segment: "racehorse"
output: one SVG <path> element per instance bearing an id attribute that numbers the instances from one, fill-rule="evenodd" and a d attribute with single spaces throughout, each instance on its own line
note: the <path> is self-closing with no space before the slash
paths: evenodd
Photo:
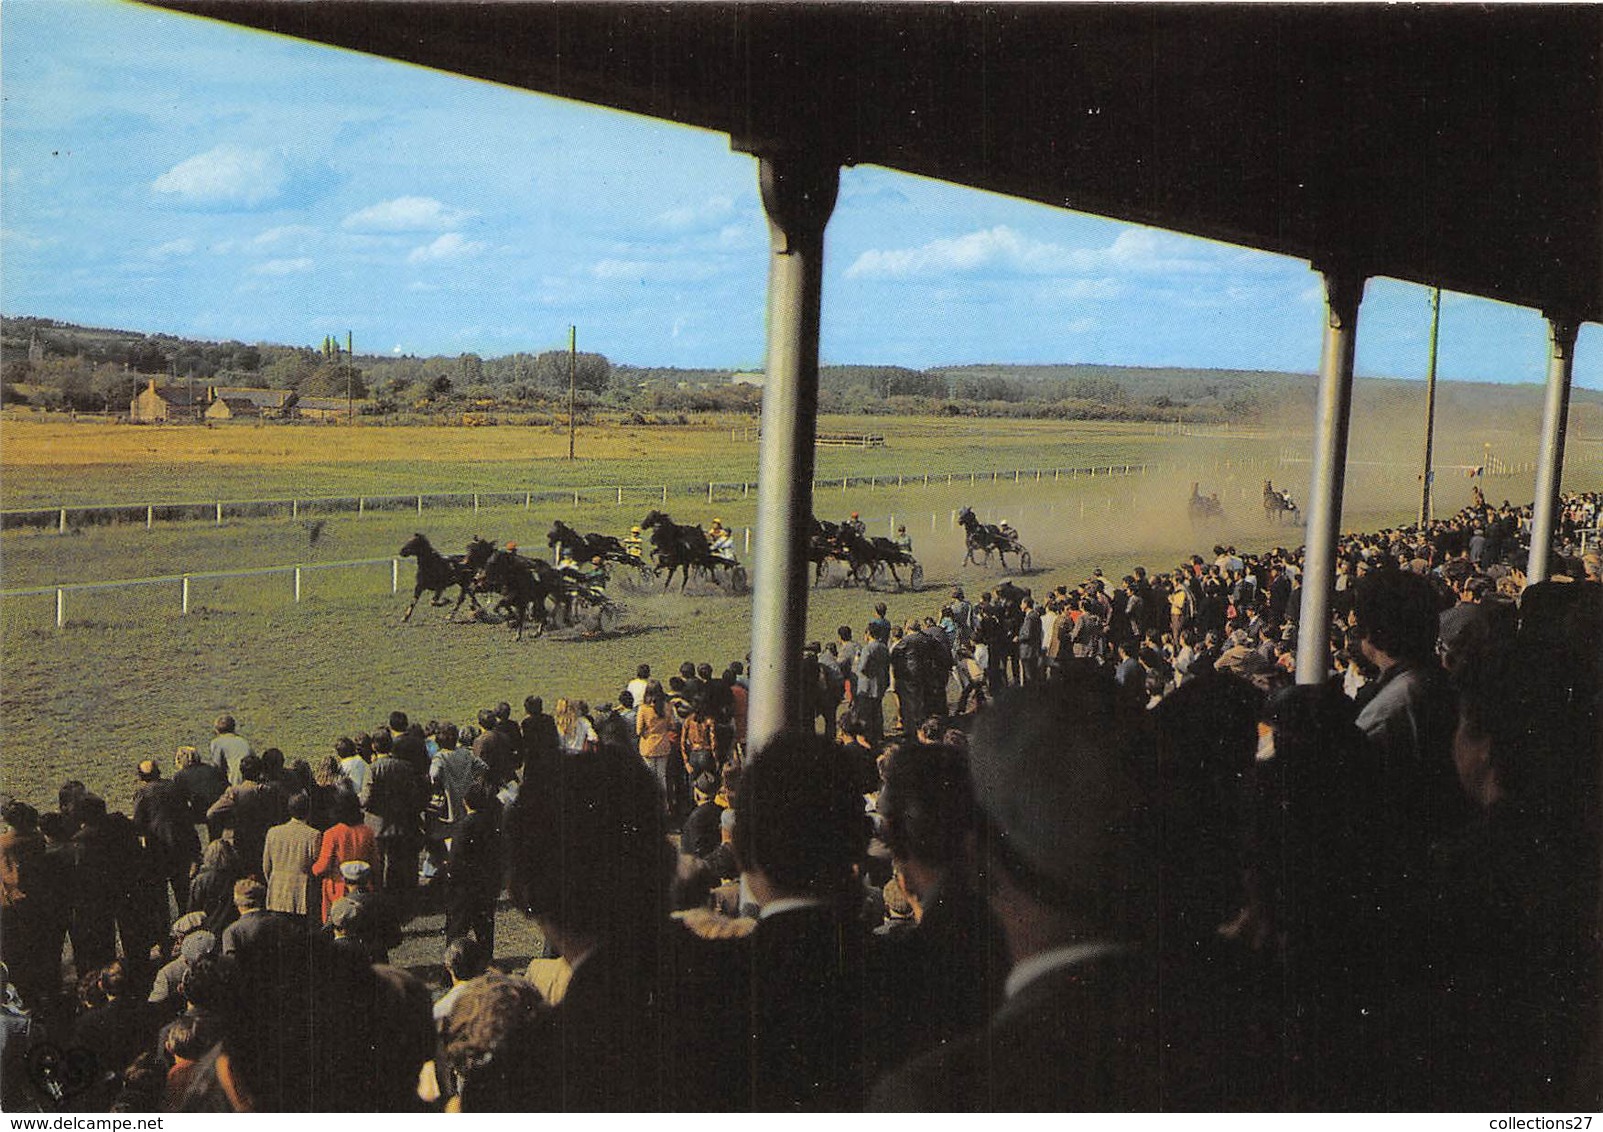
<path id="1" fill-rule="evenodd" d="M 716 571 L 722 569 L 733 571 L 737 564 L 733 560 L 713 554 L 705 533 L 699 526 L 675 524 L 665 512 L 651 510 L 642 521 L 641 527 L 652 531 L 651 538 L 656 573 L 666 572 L 664 591 L 668 588 L 675 570 L 682 573 L 681 592 L 686 588 L 691 568 L 701 568 L 715 584 L 720 584 Z"/>
<path id="2" fill-rule="evenodd" d="M 1194 482 L 1191 486 L 1191 494 L 1188 504 L 1189 515 L 1193 524 L 1204 523 L 1224 519 L 1224 510 L 1217 494 L 1203 496 L 1199 490 L 1198 483 Z"/>
<path id="3" fill-rule="evenodd" d="M 432 606 L 442 606 L 448 603 L 443 592 L 452 586 L 459 586 L 459 594 L 450 615 L 453 620 L 465 599 L 475 611 L 481 609 L 472 591 L 479 562 L 469 561 L 474 544 L 470 544 L 470 555 L 448 556 L 440 554 L 422 533 L 415 533 L 399 550 L 399 557 L 414 557 L 417 563 L 417 573 L 413 597 L 403 616 L 403 624 L 408 622 L 422 593 L 433 592 Z"/>
<path id="4" fill-rule="evenodd" d="M 964 563 L 988 566 L 993 553 L 999 558 L 1003 569 L 1007 569 L 1006 554 L 1013 553 L 1019 557 L 1018 570 L 1023 571 L 1030 569 L 1031 559 L 1029 552 L 1017 539 L 1003 534 L 998 526 L 980 523 L 970 507 L 965 506 L 958 511 L 957 522 L 964 528 L 966 535 L 966 554 Z"/>
<path id="5" fill-rule="evenodd" d="M 517 639 L 521 641 L 525 625 L 532 616 L 536 623 L 536 636 L 543 635 L 548 619 L 547 600 L 553 597 L 560 597 L 564 588 L 561 573 L 544 560 L 527 558 L 512 551 L 492 549 L 476 576 L 477 585 L 501 595 L 495 609 L 505 614 L 516 630 Z"/>
<path id="6" fill-rule="evenodd" d="M 916 591 L 922 586 L 923 570 L 912 554 L 898 546 L 892 539 L 877 536 L 868 540 L 872 546 L 875 556 L 871 567 L 870 582 L 888 569 L 899 591 L 904 588 L 900 577 L 896 570 L 897 566 L 907 566 L 910 571 L 910 583 Z"/>
<path id="7" fill-rule="evenodd" d="M 593 532 L 581 535 L 560 520 L 555 520 L 547 539 L 549 547 L 577 562 L 588 562 L 597 557 L 622 565 L 636 566 L 638 561 L 629 554 L 620 540 L 615 537 Z"/>
<path id="8" fill-rule="evenodd" d="M 1278 524 L 1284 521 L 1285 517 L 1289 516 L 1292 522 L 1299 522 L 1301 517 L 1298 507 L 1291 499 L 1288 493 L 1276 490 L 1270 480 L 1265 480 L 1263 490 L 1263 506 L 1266 520 Z"/>

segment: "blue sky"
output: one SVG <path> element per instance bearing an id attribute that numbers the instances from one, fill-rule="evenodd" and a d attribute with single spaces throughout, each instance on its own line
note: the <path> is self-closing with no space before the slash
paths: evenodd
<path id="1" fill-rule="evenodd" d="M 730 152 L 728 138 L 108 0 L 9 0 L 1 7 L 0 308 L 6 313 L 218 339 L 309 344 L 352 330 L 359 352 L 502 354 L 565 347 L 568 325 L 578 325 L 580 346 L 629 364 L 761 368 L 767 240 L 752 157 Z M 866 167 L 843 170 L 840 200 L 828 231 L 822 351 L 826 363 L 1100 363 L 1310 371 L 1317 366 L 1321 324 L 1319 279 L 1302 262 L 1089 217 Z M 1444 298 L 1440 372 L 1445 380 L 1542 381 L 1546 327 L 1536 312 L 1450 294 Z M 1357 366 L 1362 374 L 1423 377 L 1430 310 L 1424 288 L 1373 279 L 1361 315 Z M 1603 389 L 1603 330 L 1582 328 L 1576 383 Z"/>

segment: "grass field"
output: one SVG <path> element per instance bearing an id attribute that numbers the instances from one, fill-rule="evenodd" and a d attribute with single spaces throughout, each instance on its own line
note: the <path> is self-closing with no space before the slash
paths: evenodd
<path id="1" fill-rule="evenodd" d="M 663 672 L 688 659 L 723 666 L 749 650 L 749 603 L 703 585 L 686 594 L 618 591 L 627 608 L 616 627 L 598 639 L 563 632 L 518 643 L 503 626 L 446 622 L 445 611 L 421 606 L 411 625 L 399 625 L 413 577 L 407 562 L 393 596 L 389 566 L 307 572 L 300 605 L 293 602 L 288 574 L 193 583 L 190 616 L 178 617 L 178 584 L 68 594 L 67 627 L 54 628 L 54 595 L 11 599 L 0 610 L 0 731 L 7 736 L 0 788 L 43 803 L 65 777 L 79 777 L 119 807 L 131 797 L 133 763 L 206 738 L 214 715 L 229 709 L 258 748 L 276 744 L 292 758 L 319 756 L 337 736 L 372 727 L 396 706 L 420 718 L 470 720 L 480 707 L 532 694 L 610 700 L 642 661 Z M 826 421 L 826 430 L 886 432 L 887 449 L 819 451 L 818 477 L 1158 462 L 1183 467 L 1160 475 L 993 484 L 820 491 L 814 509 L 828 519 L 859 509 L 876 534 L 905 521 L 927 574 L 923 593 L 885 596 L 894 618 L 935 612 L 955 581 L 976 592 L 1001 577 L 959 565 L 963 548 L 951 512 L 967 503 L 990 519 L 1010 518 L 1033 551 L 1037 571 L 1023 583 L 1037 589 L 1081 579 L 1096 565 L 1116 575 L 1139 562 L 1156 570 L 1219 540 L 1257 548 L 1300 541 L 1299 530 L 1265 526 L 1256 499 L 1268 473 L 1304 494 L 1307 465 L 1272 466 L 1294 437 L 1212 438 L 1156 436 L 1151 426 L 878 419 Z M 491 491 L 566 484 L 681 483 L 755 478 L 756 443 L 730 440 L 729 425 L 581 432 L 579 462 L 565 461 L 566 436 L 533 429 L 144 428 L 4 423 L 0 431 L 5 506 L 459 489 Z M 286 518 L 86 528 L 68 535 L 20 530 L 0 537 L 0 568 L 6 589 L 194 572 L 390 556 L 415 529 L 452 551 L 476 534 L 544 552 L 546 531 L 556 517 L 583 529 L 623 533 L 644 505 L 430 510 L 331 516 L 318 528 Z M 1407 472 L 1362 462 L 1388 458 L 1354 441 L 1346 526 L 1371 529 L 1410 517 L 1417 488 Z M 843 622 L 861 630 L 877 596 L 836 584 L 812 592 L 809 635 L 828 640 Z M 672 500 L 676 519 L 704 524 L 716 514 L 739 532 L 754 523 L 755 496 L 716 502 L 688 495 Z M 1192 530 L 1183 505 L 1192 480 L 1222 494 L 1228 519 L 1216 529 Z M 1442 482 L 1438 507 L 1452 510 L 1468 499 L 1468 480 Z M 1529 478 L 1496 481 L 1495 491 L 1524 501 Z"/>

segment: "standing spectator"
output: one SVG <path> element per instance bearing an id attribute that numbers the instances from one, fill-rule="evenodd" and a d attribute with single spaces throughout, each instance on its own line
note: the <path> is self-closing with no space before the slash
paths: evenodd
<path id="1" fill-rule="evenodd" d="M 448 942 L 472 934 L 484 948 L 486 955 L 493 956 L 495 906 L 503 887 L 503 858 L 494 797 L 482 782 L 474 782 L 463 794 L 465 813 L 453 837 L 447 867 L 448 890 L 445 934 Z"/>
<path id="2" fill-rule="evenodd" d="M 341 870 L 345 862 L 352 861 L 372 862 L 377 856 L 377 848 L 372 831 L 363 820 L 360 804 L 355 796 L 343 791 L 338 800 L 335 823 L 322 834 L 318 856 L 312 867 L 313 875 L 321 880 L 321 921 L 326 922 L 333 903 L 346 895 L 347 886 Z"/>
<path id="3" fill-rule="evenodd" d="M 853 633 L 850 625 L 842 625 L 838 629 L 837 661 L 846 683 L 845 699 L 850 700 L 854 697 L 856 680 L 856 664 L 861 645 L 853 640 Z"/>
<path id="4" fill-rule="evenodd" d="M 307 823 L 320 832 L 334 823 L 340 794 L 356 794 L 341 772 L 338 758 L 331 754 L 324 756 L 312 773 L 310 785 L 307 790 L 309 805 Z"/>
<path id="5" fill-rule="evenodd" d="M 276 801 L 262 781 L 263 771 L 261 759 L 252 753 L 244 756 L 239 763 L 240 781 L 230 787 L 207 812 L 208 822 L 215 822 L 224 829 L 224 837 L 233 843 L 244 868 L 253 872 L 260 863 L 267 830 L 276 822 Z"/>
<path id="6" fill-rule="evenodd" d="M 519 724 L 511 719 L 512 710 L 509 702 L 501 701 L 496 706 L 493 713 L 494 719 L 493 727 L 506 738 L 511 754 L 510 766 L 514 775 L 522 770 L 525 759 L 522 734 Z"/>
<path id="7" fill-rule="evenodd" d="M 643 703 L 647 685 L 651 679 L 651 669 L 649 664 L 642 664 L 637 667 L 635 677 L 629 681 L 626 687 L 630 693 L 634 704 L 638 706 Z"/>
<path id="8" fill-rule="evenodd" d="M 39 816 L 32 806 L 13 800 L 0 809 L 0 818 L 8 827 L 0 836 L 0 957 L 27 1005 L 36 1012 L 53 1000 L 58 989 L 62 931 L 52 923 L 63 922 L 67 894 L 60 883 L 59 870 L 39 829 Z"/>
<path id="9" fill-rule="evenodd" d="M 378 860 L 373 862 L 378 874 L 378 883 L 383 890 L 403 898 L 415 889 L 418 878 L 421 812 L 425 798 L 422 778 L 415 773 L 410 764 L 381 749 L 370 767 L 367 788 L 361 800 L 375 838 Z"/>
<path id="10" fill-rule="evenodd" d="M 543 710 L 542 697 L 530 695 L 524 702 L 526 715 L 520 724 L 523 742 L 525 778 L 542 779 L 553 764 L 558 753 L 559 742 L 553 717 Z M 641 702 L 637 696 L 637 705 Z"/>
<path id="11" fill-rule="evenodd" d="M 553 719 L 557 729 L 561 754 L 569 757 L 584 754 L 592 754 L 599 749 L 599 740 L 589 720 L 581 713 L 577 702 L 564 698 L 558 698 Z"/>
<path id="12" fill-rule="evenodd" d="M 647 685 L 643 701 L 637 713 L 636 726 L 641 758 L 651 770 L 665 797 L 668 793 L 670 756 L 675 755 L 678 743 L 678 724 L 676 715 L 668 702 L 660 682 L 651 679 Z"/>
<path id="13" fill-rule="evenodd" d="M 318 859 L 321 836 L 318 830 L 308 824 L 309 800 L 305 793 L 296 793 L 287 803 L 288 821 L 269 829 L 265 839 L 262 866 L 267 888 L 266 905 L 269 911 L 304 918 L 320 907 L 313 868 Z"/>
<path id="14" fill-rule="evenodd" d="M 243 779 L 242 763 L 245 757 L 254 754 L 251 744 L 236 732 L 236 721 L 232 715 L 226 713 L 219 716 L 214 725 L 215 735 L 209 746 L 209 763 L 225 775 L 231 785 L 238 785 Z"/>
<path id="15" fill-rule="evenodd" d="M 425 738 L 419 728 L 409 722 L 407 713 L 398 710 L 390 713 L 388 721 L 388 729 L 391 741 L 391 752 L 394 757 L 409 765 L 419 779 L 427 775 L 429 756 Z"/>
<path id="16" fill-rule="evenodd" d="M 340 773 L 349 786 L 352 792 L 359 796 L 366 785 L 368 766 L 368 761 L 356 743 L 351 738 L 341 737 L 334 742 L 334 753 L 339 762 Z"/>
<path id="17" fill-rule="evenodd" d="M 202 760 L 197 749 L 191 745 L 177 748 L 174 761 L 175 771 L 172 781 L 183 795 L 189 809 L 192 826 L 206 826 L 208 841 L 220 835 L 220 828 L 213 829 L 206 816 L 209 809 L 227 789 L 229 784 L 226 775 L 214 766 Z"/>
<path id="18" fill-rule="evenodd" d="M 488 767 L 492 780 L 498 787 L 512 781 L 516 776 L 518 759 L 512 743 L 504 730 L 497 727 L 498 720 L 493 709 L 484 709 L 479 712 L 477 717 L 480 733 L 473 741 L 472 754 Z"/>
<path id="19" fill-rule="evenodd" d="M 160 938 L 165 917 L 154 911 L 154 886 L 147 875 L 147 861 L 132 822 L 122 813 L 108 813 L 104 800 L 95 795 L 85 795 L 73 808 L 80 827 L 72 838 L 72 933 L 75 962 L 80 974 L 106 965 L 116 958 L 115 942 L 120 931 L 123 953 L 131 969 L 142 971 L 152 945 Z"/>
<path id="20" fill-rule="evenodd" d="M 620 741 L 627 752 L 636 757 L 640 756 L 637 726 L 638 712 L 638 702 L 627 688 L 620 692 L 618 707 L 614 715 L 620 729 Z"/>
<path id="21" fill-rule="evenodd" d="M 452 836 L 465 814 L 463 799 L 468 788 L 479 778 L 490 774 L 490 767 L 470 750 L 460 745 L 458 728 L 452 723 L 443 724 L 438 733 L 440 749 L 431 762 L 429 773 L 430 782 L 444 794 L 446 804 L 444 816 L 434 829 L 434 840 L 443 841 Z"/>
<path id="22" fill-rule="evenodd" d="M 854 664 L 856 684 L 851 711 L 870 743 L 878 743 L 883 737 L 883 697 L 888 689 L 890 673 L 889 652 L 884 636 L 871 634 Z"/>
<path id="23" fill-rule="evenodd" d="M 139 762 L 136 773 L 140 785 L 135 789 L 132 817 L 152 866 L 163 881 L 162 901 L 166 900 L 166 889 L 170 885 L 174 907 L 183 910 L 191 874 L 200 859 L 200 847 L 187 798 L 176 783 L 162 780 L 159 765 L 151 759 Z"/>
<path id="24" fill-rule="evenodd" d="M 204 917 L 202 927 L 218 937 L 238 917 L 233 898 L 234 884 L 246 876 L 233 843 L 219 838 L 209 843 L 204 851 L 200 869 L 191 883 L 185 908 L 189 912 L 201 912 Z"/>
<path id="25" fill-rule="evenodd" d="M 684 721 L 680 734 L 682 761 L 688 778 L 693 781 L 702 773 L 717 777 L 723 761 L 719 748 L 716 721 L 708 709 L 705 692 L 693 702 L 690 716 Z"/>

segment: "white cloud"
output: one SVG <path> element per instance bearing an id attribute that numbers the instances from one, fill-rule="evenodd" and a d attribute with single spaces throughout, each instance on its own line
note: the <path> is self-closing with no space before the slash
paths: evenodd
<path id="1" fill-rule="evenodd" d="M 845 271 L 848 278 L 908 279 L 970 273 L 1025 275 L 1173 274 L 1202 274 L 1240 265 L 1244 254 L 1150 229 L 1130 229 L 1120 233 L 1109 246 L 1101 248 L 1075 248 L 1033 239 L 1007 226 L 1003 225 L 959 236 L 939 239 L 909 249 L 873 249 L 863 252 Z"/>
<path id="2" fill-rule="evenodd" d="M 591 269 L 591 273 L 596 279 L 647 282 L 677 281 L 682 282 L 700 282 L 711 278 L 718 272 L 715 267 L 706 263 L 690 261 L 667 261 L 631 260 L 608 258 L 597 262 Z"/>
<path id="3" fill-rule="evenodd" d="M 363 231 L 398 232 L 440 231 L 457 227 L 471 214 L 465 211 L 449 208 L 437 199 L 427 197 L 407 196 L 377 203 L 346 216 L 342 222 L 343 228 Z"/>
<path id="4" fill-rule="evenodd" d="M 658 225 L 676 231 L 720 225 L 734 213 L 734 200 L 727 196 L 713 196 L 698 204 L 681 206 L 661 213 L 655 218 Z"/>
<path id="5" fill-rule="evenodd" d="M 185 203 L 195 205 L 228 205 L 254 207 L 275 199 L 283 189 L 289 174 L 281 156 L 270 151 L 225 144 L 179 163 L 154 181 L 152 187 L 156 192 L 172 196 Z"/>
<path id="6" fill-rule="evenodd" d="M 470 258 L 484 251 L 488 246 L 486 242 L 465 240 L 458 232 L 448 232 L 440 236 L 430 243 L 413 249 L 408 256 L 408 263 L 423 263 Z"/>
<path id="7" fill-rule="evenodd" d="M 311 270 L 314 266 L 314 260 L 308 257 L 300 257 L 288 259 L 275 259 L 266 261 L 251 268 L 252 273 L 261 275 L 282 276 L 306 272 Z"/>
<path id="8" fill-rule="evenodd" d="M 197 246 L 194 240 L 187 238 L 178 238 L 162 244 L 152 249 L 150 255 L 154 258 L 162 258 L 181 257 L 191 255 L 195 252 Z"/>
<path id="9" fill-rule="evenodd" d="M 317 229 L 306 225 L 283 225 L 266 230 L 250 240 L 249 246 L 258 249 L 264 249 L 291 244 L 302 247 L 319 235 Z"/>

